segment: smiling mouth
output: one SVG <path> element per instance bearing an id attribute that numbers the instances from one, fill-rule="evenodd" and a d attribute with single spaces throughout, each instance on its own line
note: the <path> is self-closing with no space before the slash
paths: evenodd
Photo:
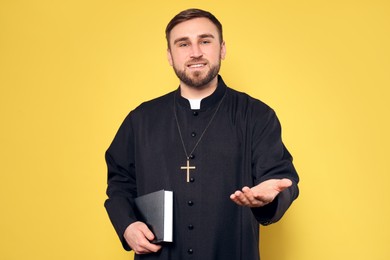
<path id="1" fill-rule="evenodd" d="M 206 64 L 201 63 L 199 64 L 191 64 L 187 66 L 190 68 L 201 68 L 206 66 Z"/>
<path id="2" fill-rule="evenodd" d="M 198 69 L 206 67 L 207 63 L 207 61 L 202 59 L 197 59 L 199 60 L 193 59 L 195 60 L 189 61 L 186 65 L 187 67 L 191 69 Z"/>

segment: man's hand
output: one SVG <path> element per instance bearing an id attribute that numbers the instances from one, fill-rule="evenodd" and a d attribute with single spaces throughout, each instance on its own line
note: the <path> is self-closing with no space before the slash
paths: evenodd
<path id="1" fill-rule="evenodd" d="M 254 207 L 261 207 L 266 205 L 272 202 L 278 194 L 284 190 L 292 185 L 292 181 L 288 179 L 270 179 L 259 184 L 251 188 L 247 187 L 242 188 L 242 191 L 238 190 L 233 193 L 230 197 L 232 201 L 241 206 Z"/>
<path id="2" fill-rule="evenodd" d="M 145 254 L 157 252 L 161 249 L 161 245 L 158 245 L 150 243 L 154 238 L 154 235 L 144 222 L 137 221 L 128 226 L 125 231 L 124 236 L 125 239 L 128 244 L 136 254 Z"/>

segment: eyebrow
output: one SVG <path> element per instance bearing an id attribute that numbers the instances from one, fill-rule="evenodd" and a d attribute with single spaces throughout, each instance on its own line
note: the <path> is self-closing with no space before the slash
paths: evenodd
<path id="1" fill-rule="evenodd" d="M 201 39 L 208 38 L 213 38 L 213 39 L 215 38 L 213 34 L 202 34 L 197 37 Z M 177 42 L 185 41 L 189 40 L 189 37 L 183 37 L 179 38 L 175 40 L 174 39 L 174 44 L 179 43 Z"/>
<path id="2" fill-rule="evenodd" d="M 198 38 L 203 38 L 201 39 L 206 38 L 213 38 L 214 39 L 215 38 L 214 35 L 210 34 L 202 34 L 198 36 L 200 37 Z"/>

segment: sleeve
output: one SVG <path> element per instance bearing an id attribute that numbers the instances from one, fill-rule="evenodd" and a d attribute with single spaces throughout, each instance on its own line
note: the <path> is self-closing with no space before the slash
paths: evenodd
<path id="1" fill-rule="evenodd" d="M 124 238 L 124 232 L 129 225 L 137 220 L 134 205 L 134 199 L 137 195 L 135 174 L 134 149 L 134 138 L 130 114 L 123 122 L 110 146 L 106 152 L 105 157 L 107 165 L 108 175 L 108 184 L 106 193 L 108 197 L 104 204 L 112 224 L 116 231 L 120 239 L 125 250 L 131 250 Z"/>
<path id="2" fill-rule="evenodd" d="M 292 186 L 280 193 L 273 202 L 263 207 L 255 208 L 251 208 L 252 212 L 259 223 L 263 225 L 268 225 L 276 222 L 281 219 L 294 200 L 298 197 L 299 193 L 298 185 L 299 177 L 293 164 L 292 156 L 282 142 L 281 133 L 281 125 L 274 111 L 270 109 L 260 118 L 254 118 L 252 137 L 252 172 L 255 185 L 270 179 L 279 179 L 286 178 L 292 181 Z"/>

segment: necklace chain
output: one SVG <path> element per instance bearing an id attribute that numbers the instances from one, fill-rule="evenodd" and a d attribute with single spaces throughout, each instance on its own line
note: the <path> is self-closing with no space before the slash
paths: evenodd
<path id="1" fill-rule="evenodd" d="M 189 154 L 188 155 L 187 151 L 183 138 L 177 115 L 176 108 L 176 92 L 174 95 L 174 113 L 175 119 L 177 126 L 180 138 L 187 160 L 191 159 L 190 158 L 190 157 L 195 150 L 202 139 L 207 130 L 211 124 L 217 113 L 226 95 L 226 90 L 225 93 L 218 105 L 212 117 L 206 126 L 198 140 Z"/>

